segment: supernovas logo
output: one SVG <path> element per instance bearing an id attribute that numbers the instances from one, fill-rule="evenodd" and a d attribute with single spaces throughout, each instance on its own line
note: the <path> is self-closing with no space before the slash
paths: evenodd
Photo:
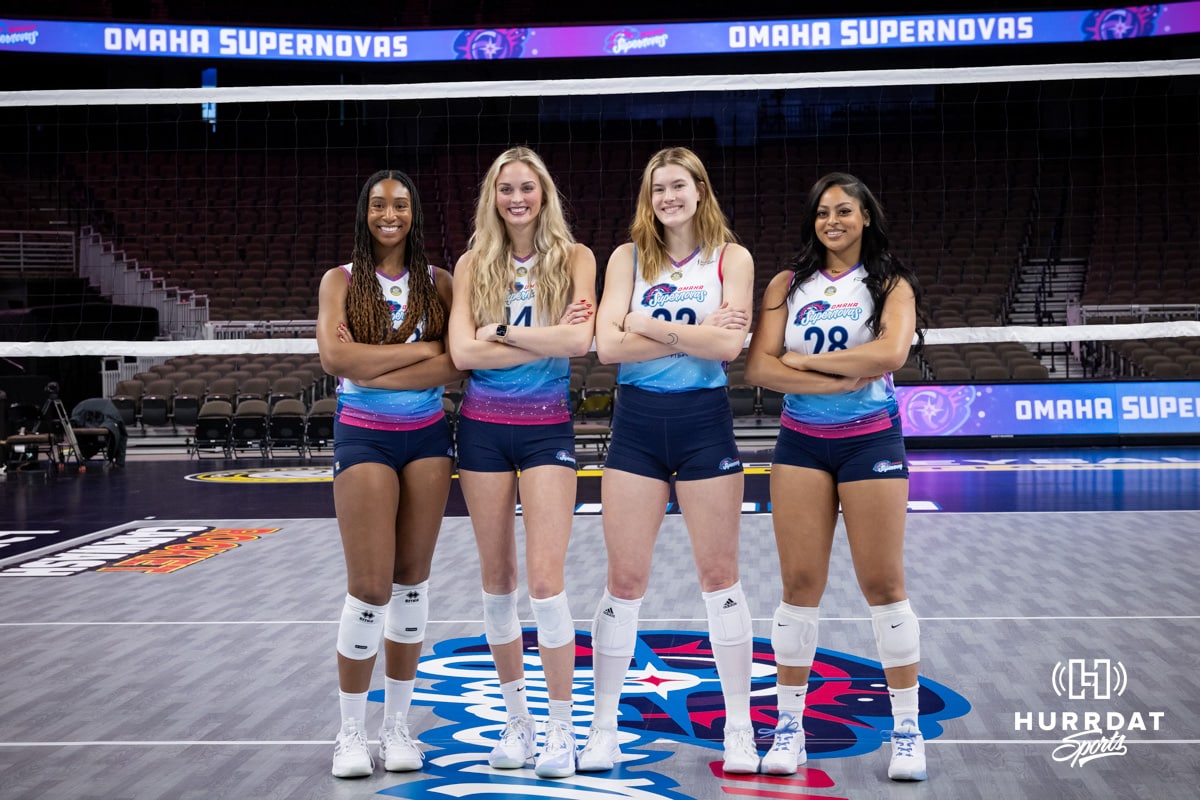
<path id="1" fill-rule="evenodd" d="M 664 741 L 707 750 L 719 759 L 725 722 L 724 705 L 710 643 L 704 633 L 680 631 L 641 631 L 625 682 L 618 732 L 624 762 L 610 773 L 587 773 L 553 782 L 563 796 L 585 795 L 596 800 L 665 798 L 692 800 L 672 777 L 655 771 L 653 765 L 674 757 L 676 748 L 663 748 Z M 486 768 L 486 758 L 505 725 L 505 707 L 486 640 L 480 636 L 447 640 L 434 644 L 432 654 L 420 661 L 418 686 L 429 685 L 428 691 L 418 690 L 413 703 L 430 707 L 447 724 L 420 732 L 427 751 L 421 779 L 393 786 L 382 792 L 392 797 L 415 798 L 450 793 L 459 798 L 528 798 L 535 787 L 547 785 L 533 780 L 529 770 L 497 771 Z M 853 756 L 874 752 L 881 746 L 880 730 L 891 727 L 890 699 L 880 664 L 818 648 L 804 721 L 810 759 Z M 769 731 L 758 735 L 757 746 L 765 752 L 776 720 L 774 655 L 768 639 L 754 639 L 750 714 L 754 728 Z M 940 722 L 965 715 L 970 707 L 966 700 L 950 689 L 922 678 L 920 693 L 922 728 L 929 739 L 941 734 Z M 591 718 L 592 649 L 590 635 L 577 631 L 574 721 L 578 736 L 584 736 Z M 537 651 L 536 630 L 523 631 L 528 702 L 536 717 L 546 717 L 548 700 Z M 771 789 L 801 792 L 808 785 L 803 773 L 792 778 L 772 777 Z M 383 690 L 376 690 L 370 698 L 382 702 Z M 810 778 L 821 772 L 810 765 L 806 773 Z M 696 756 L 686 755 L 690 765 Z"/>

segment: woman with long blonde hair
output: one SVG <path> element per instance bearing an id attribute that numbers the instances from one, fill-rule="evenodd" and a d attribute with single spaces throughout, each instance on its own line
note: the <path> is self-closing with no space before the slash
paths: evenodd
<path id="1" fill-rule="evenodd" d="M 709 637 L 725 701 L 724 770 L 735 774 L 758 770 L 749 709 L 752 644 L 751 616 L 738 574 L 738 538 L 744 479 L 726 389 L 724 363 L 739 356 L 751 322 L 754 262 L 746 249 L 735 242 L 700 158 L 687 148 L 675 147 L 656 152 L 645 168 L 629 243 L 619 246 L 609 261 L 597 323 L 597 352 L 602 363 L 620 363 L 612 437 L 602 479 L 603 526 L 608 558 L 607 588 L 593 622 L 593 663 L 595 679 L 595 717 L 578 761 L 579 771 L 607 771 L 620 757 L 616 734 L 621 690 L 636 646 L 639 609 L 648 585 L 653 552 L 673 483 L 690 539 L 709 626 Z"/>
<path id="2" fill-rule="evenodd" d="M 482 181 L 469 250 L 458 261 L 455 272 L 457 291 L 450 317 L 449 350 L 457 367 L 471 371 L 458 422 L 459 479 L 469 511 L 480 557 L 485 635 L 494 658 L 507 711 L 507 722 L 488 760 L 492 768 L 521 768 L 535 753 L 535 725 L 525 696 L 522 631 L 517 610 L 518 571 L 514 509 L 520 496 L 526 539 L 525 557 L 528 589 L 549 696 L 545 741 L 534 766 L 539 777 L 563 778 L 575 773 L 575 739 L 571 704 L 575 651 L 575 630 L 564 585 L 564 566 L 575 505 L 576 473 L 573 426 L 568 402 L 569 358 L 587 353 L 592 345 L 596 263 L 589 248 L 573 240 L 554 181 L 541 158 L 527 147 L 514 147 L 497 157 Z"/>

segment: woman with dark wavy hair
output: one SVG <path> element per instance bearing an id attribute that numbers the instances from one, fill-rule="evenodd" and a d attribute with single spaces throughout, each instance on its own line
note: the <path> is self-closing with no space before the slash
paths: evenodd
<path id="1" fill-rule="evenodd" d="M 825 588 L 840 505 L 860 589 L 869 605 L 878 652 L 885 672 L 894 718 L 889 776 L 895 780 L 925 780 L 926 766 L 918 715 L 919 625 L 905 592 L 903 546 L 908 494 L 908 470 L 898 407 L 890 373 L 904 364 L 920 328 L 920 286 L 913 272 L 890 252 L 886 219 L 878 201 L 861 181 L 845 173 L 831 173 L 818 180 L 809 193 L 806 220 L 799 232 L 800 249 L 790 268 L 775 275 L 765 292 L 759 323 L 748 352 L 746 380 L 785 394 L 770 483 L 773 519 L 782 575 L 783 599 L 773 614 L 772 639 L 778 670 L 778 719 L 772 747 L 762 761 L 764 773 L 793 774 L 806 759 L 802 721 L 808 680 L 816 649 L 820 600 Z"/>
<path id="2" fill-rule="evenodd" d="M 427 263 L 422 236 L 423 217 L 416 188 L 407 174 L 389 169 L 373 174 L 364 184 L 358 201 L 351 263 L 329 269 L 320 283 L 317 340 L 323 369 L 340 380 L 334 438 L 334 501 L 347 569 L 347 592 L 339 623 L 337 650 L 341 714 L 332 770 L 337 777 L 369 776 L 375 767 L 366 740 L 366 703 L 375 659 L 382 637 L 386 662 L 384 722 L 380 734 L 380 758 L 387 771 L 408 771 L 420 768 L 424 757 L 408 730 L 407 718 L 428 615 L 428 577 L 452 476 L 453 443 L 442 405 L 442 386 L 463 376 L 452 364 L 444 343 L 452 294 L 450 273 Z"/>

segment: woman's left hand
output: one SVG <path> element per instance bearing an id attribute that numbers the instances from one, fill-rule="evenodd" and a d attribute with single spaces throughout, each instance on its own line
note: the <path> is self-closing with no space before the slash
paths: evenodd
<path id="1" fill-rule="evenodd" d="M 339 341 L 343 343 L 353 343 L 354 340 L 345 322 L 339 322 L 337 328 L 337 336 Z"/>
<path id="2" fill-rule="evenodd" d="M 728 302 L 723 302 L 719 308 L 707 314 L 701 324 L 725 329 L 738 330 L 748 329 L 750 316 L 748 310 L 730 307 Z"/>
<path id="3" fill-rule="evenodd" d="M 583 300 L 579 300 L 569 304 L 557 324 L 564 325 L 570 325 L 583 323 L 588 321 L 594 312 L 590 303 Z"/>

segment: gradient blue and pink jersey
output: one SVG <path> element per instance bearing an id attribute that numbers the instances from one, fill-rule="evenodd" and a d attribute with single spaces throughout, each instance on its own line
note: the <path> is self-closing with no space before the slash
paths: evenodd
<path id="1" fill-rule="evenodd" d="M 339 380 L 338 417 L 343 424 L 378 430 L 413 430 L 432 424 L 444 416 L 442 401 L 443 387 L 415 390 L 397 390 L 362 387 L 345 378 Z M 409 275 L 407 271 L 395 280 L 377 272 L 375 274 L 384 297 L 392 313 L 392 330 L 398 329 L 406 317 L 409 298 Z M 418 341 L 422 335 L 424 322 L 422 320 L 407 341 L 412 342 Z M 352 264 L 346 264 L 341 267 L 345 272 L 348 283 L 351 277 Z M 432 277 L 434 268 L 430 267 Z"/>
<path id="2" fill-rule="evenodd" d="M 861 264 L 837 277 L 818 271 L 797 288 L 787 301 L 788 315 L 784 342 L 786 351 L 813 354 L 854 347 L 874 340 L 874 335 L 867 324 L 873 312 L 874 303 L 865 282 L 866 270 Z M 835 395 L 785 394 L 780 424 L 797 432 L 824 438 L 840 438 L 865 434 L 888 428 L 898 409 L 891 373 L 860 389 Z"/>
<path id="3" fill-rule="evenodd" d="M 706 253 L 697 252 L 680 262 L 670 262 L 651 283 L 640 274 L 636 246 L 633 261 L 635 276 L 630 311 L 672 322 L 697 325 L 722 304 L 724 246 Z M 678 353 L 648 361 L 623 363 L 619 366 L 618 383 L 630 385 L 649 391 L 670 393 L 726 386 L 725 362 Z"/>
<path id="4" fill-rule="evenodd" d="M 474 369 L 470 374 L 460 412 L 464 417 L 483 422 L 520 425 L 556 424 L 569 421 L 571 417 L 568 396 L 570 370 L 569 359 L 565 357 L 550 357 L 515 366 L 496 369 Z M 510 328 L 529 328 L 552 324 L 538 319 L 536 304 L 536 286 L 533 280 L 535 255 L 524 261 L 517 260 L 515 267 L 516 278 L 505 300 L 506 321 Z"/>

